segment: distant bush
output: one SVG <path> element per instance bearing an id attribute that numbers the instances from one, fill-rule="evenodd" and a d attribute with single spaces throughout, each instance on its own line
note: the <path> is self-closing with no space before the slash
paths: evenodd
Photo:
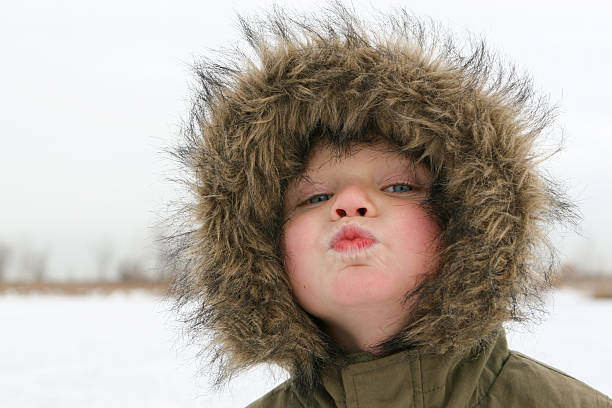
<path id="1" fill-rule="evenodd" d="M 11 250 L 9 246 L 5 244 L 0 244 L 0 282 L 4 281 L 6 276 L 6 268 L 7 262 L 11 255 Z"/>
<path id="2" fill-rule="evenodd" d="M 587 273 L 576 265 L 567 264 L 562 266 L 556 275 L 556 278 L 553 283 L 555 287 L 567 287 L 579 290 L 587 293 L 594 298 L 599 299 L 608 299 L 612 298 L 612 273 L 607 271 L 603 271 L 596 273 L 591 271 Z"/>
<path id="3" fill-rule="evenodd" d="M 118 267 L 119 271 L 119 280 L 122 282 L 137 282 L 148 281 L 152 280 L 150 274 L 140 261 L 134 260 L 124 260 L 120 262 Z"/>
<path id="4" fill-rule="evenodd" d="M 44 252 L 37 250 L 27 248 L 22 252 L 18 272 L 22 279 L 21 280 L 36 282 L 43 282 L 46 278 L 47 260 L 47 256 Z"/>

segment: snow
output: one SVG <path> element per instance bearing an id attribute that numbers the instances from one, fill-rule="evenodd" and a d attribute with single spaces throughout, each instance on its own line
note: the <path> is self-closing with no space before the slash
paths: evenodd
<path id="1" fill-rule="evenodd" d="M 152 295 L 139 292 L 107 294 L 95 294 L 83 296 L 25 295 L 7 294 L 0 296 L 0 320 L 3 326 L 0 341 L 0 406 L 7 407 L 193 407 L 241 407 L 256 399 L 285 379 L 284 373 L 264 367 L 255 369 L 236 378 L 227 387 L 216 393 L 210 390 L 206 369 L 197 358 L 197 348 L 188 344 L 166 302 Z M 612 364 L 612 328 L 609 317 L 612 310 L 612 300 L 595 300 L 569 290 L 560 290 L 548 299 L 550 314 L 541 325 L 533 327 L 512 327 L 508 334 L 510 347 L 555 367 L 607 394 L 612 396 L 612 381 L 608 372 Z"/>
<path id="2" fill-rule="evenodd" d="M 612 299 L 595 299 L 565 288 L 556 292 L 548 298 L 548 315 L 540 325 L 528 327 L 507 327 L 507 331 L 509 347 L 556 368 L 585 383 L 611 397 L 612 394 Z"/>

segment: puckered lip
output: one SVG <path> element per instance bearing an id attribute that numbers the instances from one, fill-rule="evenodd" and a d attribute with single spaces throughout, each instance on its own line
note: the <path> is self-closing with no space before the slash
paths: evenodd
<path id="1" fill-rule="evenodd" d="M 354 223 L 342 225 L 338 231 L 334 234 L 330 241 L 329 248 L 334 249 L 337 243 L 342 240 L 347 239 L 353 240 L 359 238 L 371 239 L 372 241 L 377 242 L 376 237 L 368 230 Z"/>

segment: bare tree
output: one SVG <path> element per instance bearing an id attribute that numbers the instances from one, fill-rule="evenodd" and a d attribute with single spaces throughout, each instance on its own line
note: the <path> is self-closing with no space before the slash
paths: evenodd
<path id="1" fill-rule="evenodd" d="M 124 259 L 119 264 L 119 275 L 120 281 L 125 282 L 140 282 L 149 280 L 145 268 L 141 262 L 137 260 L 131 259 Z"/>
<path id="2" fill-rule="evenodd" d="M 20 271 L 26 280 L 30 280 L 36 282 L 41 282 L 45 280 L 46 271 L 47 255 L 41 251 L 26 249 L 21 258 L 21 269 Z"/>
<path id="3" fill-rule="evenodd" d="M 6 266 L 7 262 L 11 255 L 11 248 L 7 245 L 2 243 L 1 245 L 0 243 L 0 282 L 4 281 L 4 280 L 6 276 Z"/>
<path id="4" fill-rule="evenodd" d="M 111 244 L 106 241 L 95 248 L 95 255 L 96 259 L 97 275 L 98 279 L 102 281 L 109 280 L 110 265 L 112 257 L 112 252 L 113 252 Z"/>

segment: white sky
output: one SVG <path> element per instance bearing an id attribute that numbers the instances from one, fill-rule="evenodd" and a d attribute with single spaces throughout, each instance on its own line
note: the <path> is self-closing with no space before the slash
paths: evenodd
<path id="1" fill-rule="evenodd" d="M 49 253 L 52 272 L 58 276 L 79 276 L 91 272 L 95 250 L 109 244 L 118 254 L 137 257 L 150 252 L 155 223 L 165 216 L 165 203 L 176 195 L 175 187 L 164 179 L 173 176 L 173 166 L 161 151 L 175 142 L 180 121 L 188 112 L 190 65 L 197 57 L 238 39 L 236 11 L 247 16 L 272 4 L 268 1 L 200 1 L 107 1 L 103 2 L 27 0 L 0 6 L 0 197 L 0 241 L 15 247 L 34 247 Z M 612 259 L 607 231 L 612 230 L 611 197 L 608 175 L 611 171 L 612 129 L 609 121 L 612 86 L 607 76 L 612 60 L 612 29 L 609 22 L 610 6 L 603 1 L 562 2 L 558 1 L 428 1 L 413 2 L 399 1 L 376 1 L 377 9 L 403 6 L 418 16 L 429 16 L 457 31 L 484 35 L 489 45 L 532 74 L 538 88 L 560 106 L 558 122 L 565 132 L 565 150 L 546 165 L 552 175 L 563 181 L 583 212 L 582 237 L 570 234 L 558 242 L 563 260 L 584 262 L 589 269 L 605 269 Z M 307 11 L 325 2 L 304 0 L 278 3 Z M 364 17 L 371 13 L 374 2 L 353 2 Z"/>

